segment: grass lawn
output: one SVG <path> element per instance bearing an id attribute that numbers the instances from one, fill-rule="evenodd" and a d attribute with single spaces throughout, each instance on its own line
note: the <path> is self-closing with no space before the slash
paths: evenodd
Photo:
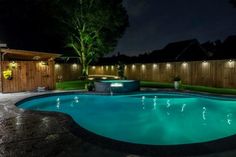
<path id="1" fill-rule="evenodd" d="M 236 95 L 236 89 L 224 88 L 218 88 L 202 86 L 183 85 L 182 85 L 181 88 L 181 89 L 186 90 L 196 91 L 213 93 L 220 94 L 231 94 Z M 85 85 L 89 83 L 91 81 L 83 81 L 80 80 L 76 81 L 69 81 L 57 83 L 56 86 L 57 89 L 68 90 L 83 90 L 85 89 Z M 140 83 L 141 87 L 161 88 L 174 88 L 173 83 L 165 83 L 155 82 L 145 81 L 141 81 Z"/>
<path id="2" fill-rule="evenodd" d="M 231 94 L 236 95 L 236 89 L 226 88 L 218 88 L 203 86 L 184 85 L 181 85 L 181 89 L 183 90 L 187 90 L 196 91 L 212 93 L 219 94 Z M 141 81 L 141 87 L 145 87 L 158 88 L 174 88 L 174 87 L 173 83 L 165 83 L 155 82 L 145 81 Z"/>
<path id="3" fill-rule="evenodd" d="M 83 90 L 85 89 L 85 85 L 89 83 L 91 81 L 86 81 L 88 80 L 84 81 L 79 80 L 77 81 L 70 81 L 60 82 L 56 83 L 56 89 L 61 90 Z"/>

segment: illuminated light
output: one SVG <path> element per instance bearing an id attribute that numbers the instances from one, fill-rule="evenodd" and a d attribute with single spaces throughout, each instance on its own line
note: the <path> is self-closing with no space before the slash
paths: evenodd
<path id="1" fill-rule="evenodd" d="M 73 68 L 77 68 L 78 65 L 74 63 L 72 66 Z"/>
<path id="2" fill-rule="evenodd" d="M 101 69 L 103 70 L 104 68 L 102 65 Z"/>
<path id="3" fill-rule="evenodd" d="M 79 99 L 76 95 L 74 98 L 75 103 L 79 103 Z"/>
<path id="4" fill-rule="evenodd" d="M 107 77 L 102 77 L 103 80 L 107 79 Z"/>
<path id="5" fill-rule="evenodd" d="M 60 109 L 60 98 L 57 98 L 56 101 L 57 102 L 56 107 L 58 109 Z"/>
<path id="6" fill-rule="evenodd" d="M 142 67 L 142 70 L 145 70 L 146 67 L 143 63 L 141 67 Z"/>
<path id="7" fill-rule="evenodd" d="M 234 68 L 234 66 L 235 62 L 233 60 L 229 60 L 228 62 L 229 68 Z"/>
<path id="8" fill-rule="evenodd" d="M 92 66 L 92 69 L 95 70 L 97 68 L 94 66 Z"/>
<path id="9" fill-rule="evenodd" d="M 38 60 L 42 58 L 39 56 L 35 56 L 31 59 L 36 60 Z"/>
<path id="10" fill-rule="evenodd" d="M 156 69 L 157 68 L 157 64 L 153 64 L 153 69 Z"/>
<path id="11" fill-rule="evenodd" d="M 184 108 L 186 107 L 186 104 L 183 104 L 181 110 L 181 112 L 184 112 Z"/>
<path id="12" fill-rule="evenodd" d="M 171 106 L 170 101 L 171 100 L 167 100 L 167 108 L 169 108 Z"/>
<path id="13" fill-rule="evenodd" d="M 133 71 L 136 67 L 133 63 L 132 68 Z"/>
<path id="14" fill-rule="evenodd" d="M 203 61 L 202 64 L 203 66 L 207 66 L 209 63 L 207 61 Z"/>
<path id="15" fill-rule="evenodd" d="M 112 64 L 111 69 L 112 70 L 114 70 L 114 66 Z"/>
<path id="16" fill-rule="evenodd" d="M 108 68 L 110 67 L 106 66 L 106 70 L 108 70 Z"/>
<path id="17" fill-rule="evenodd" d="M 117 76 L 113 78 L 118 79 L 120 78 Z"/>
<path id="18" fill-rule="evenodd" d="M 88 78 L 88 80 L 94 80 L 94 78 L 90 77 L 92 78 Z"/>
<path id="19" fill-rule="evenodd" d="M 232 114 L 230 113 L 228 114 L 227 115 L 227 122 L 230 126 L 232 122 Z"/>
<path id="20" fill-rule="evenodd" d="M 110 87 L 123 87 L 123 83 L 112 83 L 111 82 Z"/>
<path id="21" fill-rule="evenodd" d="M 16 124 L 15 122 L 16 126 L 17 126 L 22 124 L 22 120 L 21 116 L 17 116 L 16 119 Z"/>
<path id="22" fill-rule="evenodd" d="M 184 67 L 185 67 L 189 64 L 187 62 L 183 62 L 182 65 Z"/>
<path id="23" fill-rule="evenodd" d="M 48 63 L 44 61 L 42 61 L 39 63 L 41 67 L 42 66 L 48 65 Z"/>
<path id="24" fill-rule="evenodd" d="M 14 61 L 12 61 L 9 65 L 9 67 L 14 69 L 15 68 L 17 67 L 17 63 Z"/>
<path id="25" fill-rule="evenodd" d="M 60 66 L 59 64 L 55 64 L 55 68 L 57 69 L 61 67 Z"/>
<path id="26" fill-rule="evenodd" d="M 125 69 L 127 69 L 127 65 L 125 65 Z"/>
<path id="27" fill-rule="evenodd" d="M 166 68 L 171 68 L 171 64 L 169 63 L 167 63 L 166 66 Z"/>
<path id="28" fill-rule="evenodd" d="M 156 110 L 156 106 L 157 104 L 156 99 L 157 101 L 157 96 L 155 96 L 153 100 L 153 110 Z"/>
<path id="29" fill-rule="evenodd" d="M 206 107 L 203 107 L 202 118 L 204 120 L 206 120 Z"/>
<path id="30" fill-rule="evenodd" d="M 145 109 L 145 98 L 147 97 L 143 96 L 142 96 L 141 100 L 142 104 L 142 108 Z"/>

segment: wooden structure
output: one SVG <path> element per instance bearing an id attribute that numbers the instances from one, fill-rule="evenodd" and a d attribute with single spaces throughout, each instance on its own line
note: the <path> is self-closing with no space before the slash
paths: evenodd
<path id="1" fill-rule="evenodd" d="M 133 79 L 147 81 L 151 81 L 172 83 L 173 79 L 176 75 L 180 76 L 181 80 L 182 80 L 183 84 L 196 85 L 215 87 L 236 88 L 236 60 L 210 60 L 208 61 L 203 61 L 181 62 L 158 63 L 138 64 L 130 64 L 125 66 L 125 76 L 129 79 Z M 76 80 L 80 76 L 81 68 L 80 66 L 71 64 L 58 64 L 56 67 L 56 77 L 60 77 L 64 81 Z M 115 66 L 107 65 L 102 66 L 91 66 L 89 69 L 89 75 L 117 75 L 117 70 Z"/>
<path id="2" fill-rule="evenodd" d="M 55 58 L 61 56 L 58 54 L 29 51 L 9 49 L 0 49 L 0 73 L 1 71 L 0 80 L 0 92 L 7 93 L 11 92 L 15 92 L 32 91 L 37 89 L 37 87 L 45 87 L 48 89 L 54 89 L 55 87 L 55 83 L 56 83 L 54 75 L 54 60 Z M 10 70 L 12 73 L 12 79 L 8 79 L 4 78 L 3 72 L 7 70 Z"/>

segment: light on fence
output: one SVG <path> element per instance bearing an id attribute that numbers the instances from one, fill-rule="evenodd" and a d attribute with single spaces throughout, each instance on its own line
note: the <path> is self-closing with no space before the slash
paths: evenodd
<path id="1" fill-rule="evenodd" d="M 95 70 L 97 68 L 94 66 L 92 66 L 92 69 Z"/>
<path id="2" fill-rule="evenodd" d="M 229 68 L 234 68 L 234 66 L 235 62 L 233 60 L 229 60 L 228 62 Z"/>
<path id="3" fill-rule="evenodd" d="M 112 64 L 111 69 L 112 70 L 114 70 L 114 66 Z"/>
<path id="4" fill-rule="evenodd" d="M 187 62 L 183 62 L 182 65 L 184 68 L 188 66 L 188 63 Z"/>
<path id="5" fill-rule="evenodd" d="M 203 61 L 202 64 L 202 66 L 206 67 L 207 66 L 210 64 L 206 61 Z"/>
<path id="6" fill-rule="evenodd" d="M 75 63 L 73 64 L 72 65 L 73 68 L 77 68 L 78 65 Z"/>
<path id="7" fill-rule="evenodd" d="M 104 68 L 102 65 L 101 67 L 102 71 Z"/>
<path id="8" fill-rule="evenodd" d="M 17 63 L 15 61 L 11 61 L 13 62 L 9 63 L 9 67 L 15 69 L 17 67 Z"/>
<path id="9" fill-rule="evenodd" d="M 106 70 L 110 69 L 108 68 L 110 67 L 106 66 Z"/>
<path id="10" fill-rule="evenodd" d="M 143 63 L 141 67 L 142 67 L 142 70 L 145 70 L 146 67 Z"/>
<path id="11" fill-rule="evenodd" d="M 125 65 L 125 71 L 127 69 L 127 65 Z"/>
<path id="12" fill-rule="evenodd" d="M 133 63 L 132 68 L 132 70 L 135 70 L 136 67 Z"/>
<path id="13" fill-rule="evenodd" d="M 167 69 L 170 69 L 171 68 L 171 64 L 169 63 L 167 63 L 166 66 Z"/>
<path id="14" fill-rule="evenodd" d="M 42 66 L 48 65 L 48 63 L 44 61 L 41 61 L 40 64 Z"/>
<path id="15" fill-rule="evenodd" d="M 157 64 L 153 64 L 153 69 L 156 69 L 157 68 Z"/>
<path id="16" fill-rule="evenodd" d="M 60 66 L 59 64 L 55 64 L 55 68 L 57 69 L 61 67 Z"/>

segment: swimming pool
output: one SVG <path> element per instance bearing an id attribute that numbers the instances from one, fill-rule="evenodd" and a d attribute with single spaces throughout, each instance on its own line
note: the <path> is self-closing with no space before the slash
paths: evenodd
<path id="1" fill-rule="evenodd" d="M 112 96 L 108 95 L 95 95 L 76 93 L 57 95 L 53 95 L 25 100 L 17 104 L 19 108 L 30 110 L 63 112 L 70 115 L 78 125 L 87 130 L 98 135 L 115 140 L 120 141 L 137 144 L 152 145 L 178 145 L 200 143 L 212 141 L 231 136 L 236 134 L 236 99 L 230 98 L 212 97 L 197 95 L 177 93 L 144 93 Z"/>

